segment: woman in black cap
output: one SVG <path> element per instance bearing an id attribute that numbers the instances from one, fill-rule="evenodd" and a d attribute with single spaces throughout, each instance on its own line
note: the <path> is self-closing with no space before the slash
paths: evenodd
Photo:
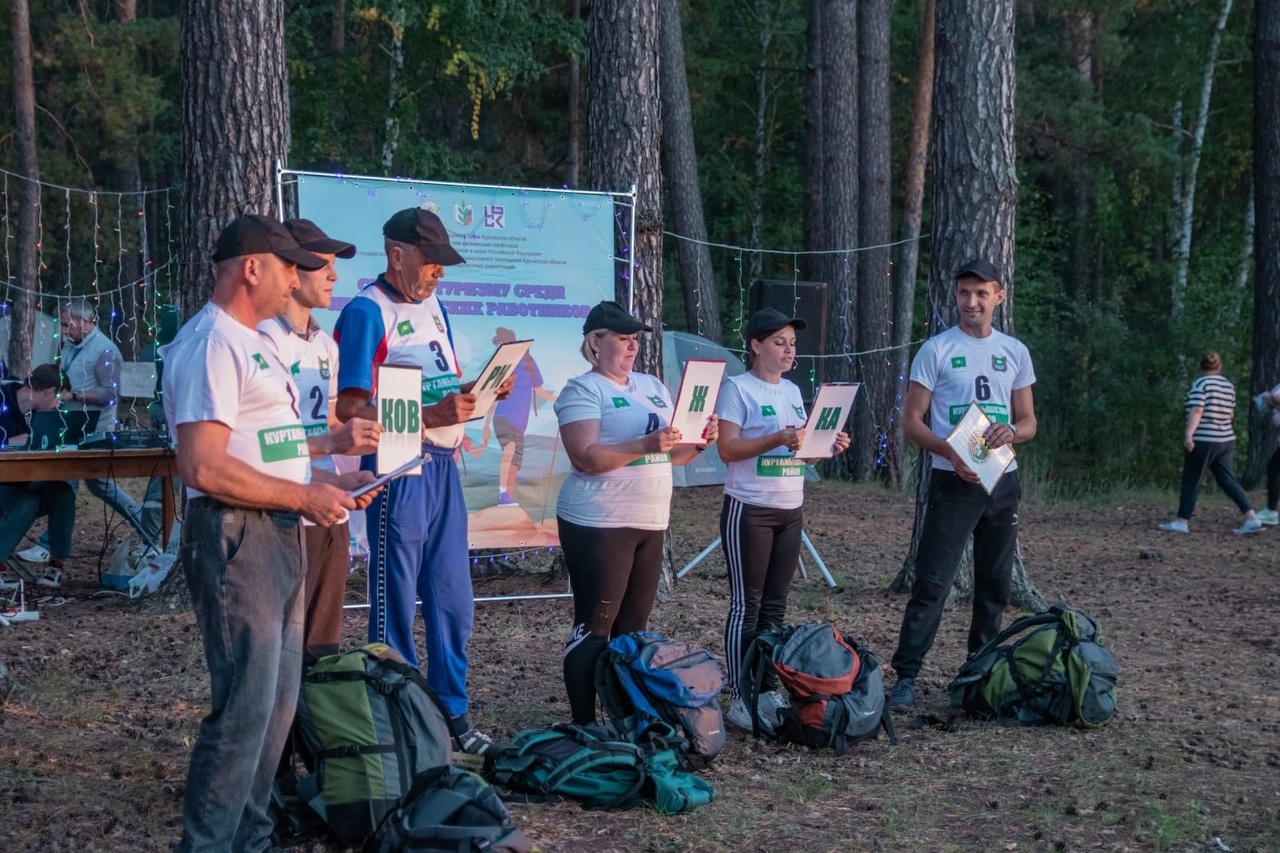
<path id="1" fill-rule="evenodd" d="M 781 376 L 793 367 L 796 356 L 796 332 L 805 328 L 805 320 L 789 317 L 774 308 L 765 308 L 750 316 L 745 331 L 749 372 L 725 380 L 716 405 L 721 429 L 718 451 L 726 466 L 725 493 L 720 522 L 720 533 L 730 581 L 730 607 L 725 628 L 725 652 L 731 701 L 725 722 L 743 730 L 753 731 L 752 715 L 739 694 L 743 654 L 759 632 L 783 625 L 789 588 L 800 558 L 805 463 L 792 455 L 803 444 L 806 415 L 800 388 Z M 757 700 L 760 728 L 771 732 L 779 710 L 787 704 L 773 684 Z M 839 432 L 835 444 L 835 453 L 842 453 L 851 443 L 846 433 Z"/>
<path id="2" fill-rule="evenodd" d="M 567 382 L 555 404 L 561 439 L 574 469 L 561 488 L 557 505 L 558 529 L 574 596 L 574 625 L 566 645 L 563 668 L 574 724 L 595 722 L 595 663 L 612 637 L 646 628 L 660 578 L 664 533 L 668 527 L 672 486 L 672 465 L 687 464 L 717 439 L 717 419 L 713 416 L 698 444 L 688 443 L 670 423 L 674 405 L 665 386 L 657 377 L 632 371 L 638 348 L 638 333 L 653 331 L 616 302 L 608 301 L 595 305 L 586 318 L 581 352 L 593 368 Z"/>

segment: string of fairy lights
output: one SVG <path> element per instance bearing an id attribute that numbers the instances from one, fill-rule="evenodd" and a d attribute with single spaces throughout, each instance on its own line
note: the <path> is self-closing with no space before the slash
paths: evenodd
<path id="1" fill-rule="evenodd" d="M 177 251 L 173 217 L 175 187 L 114 192 L 65 186 L 0 169 L 0 226 L 3 230 L 4 292 L 0 299 L 0 320 L 7 316 L 16 293 L 33 297 L 38 310 L 81 296 L 100 308 L 107 331 L 117 344 L 130 341 L 133 352 L 156 339 L 162 306 L 170 304 L 176 292 Z M 800 303 L 800 260 L 808 255 L 837 258 L 845 276 L 851 275 L 851 258 L 860 253 L 897 247 L 908 241 L 816 251 L 747 246 L 693 238 L 663 230 L 664 237 L 698 244 L 731 255 L 738 300 L 725 339 L 739 344 L 730 350 L 744 352 L 743 330 L 747 316 L 748 281 L 765 257 L 789 257 L 795 309 Z M 37 274 L 30 287 L 19 281 L 13 265 L 17 236 L 10 220 L 17 182 L 37 184 L 35 249 Z M 613 203 L 617 251 L 614 258 L 622 284 L 630 290 L 635 270 L 632 229 L 634 200 L 620 193 Z M 894 401 L 887 408 L 873 396 L 880 390 L 863 387 L 871 413 L 888 412 L 888 422 L 874 423 L 877 468 L 885 465 L 903 401 L 904 376 L 897 375 L 893 384 Z M 815 385 L 819 361 L 844 360 L 856 373 L 872 358 L 884 358 L 892 368 L 895 351 L 919 345 L 920 339 L 902 345 L 804 355 Z M 551 203 L 543 190 L 532 192 L 511 187 L 525 231 L 541 232 Z M 50 283 L 50 246 L 46 245 L 49 218 L 61 227 L 61 288 Z M 841 340 L 853 342 L 853 305 L 839 304 L 827 315 Z M 544 547 L 528 547 L 476 556 L 472 563 L 524 560 L 551 550 Z M 606 198 L 589 199 L 565 190 L 585 222 L 600 213 Z M 77 209 L 87 213 L 90 225 L 85 236 L 74 225 Z M 693 332 L 703 335 L 701 304 L 689 321 Z M 55 354 L 61 349 L 61 333 L 55 320 L 50 331 Z M 936 311 L 931 311 L 930 327 L 946 325 Z M 114 282 L 103 278 L 103 267 L 115 266 Z M 61 199 L 61 210 L 46 208 L 49 197 Z M 137 275 L 129 275 L 131 253 L 138 258 Z M 106 248 L 102 240 L 115 231 L 114 246 Z M 884 339 L 892 335 L 892 318 L 887 318 Z M 417 195 L 428 199 L 431 191 L 425 186 Z M 77 280 L 89 283 L 77 291 Z"/>
<path id="2" fill-rule="evenodd" d="M 29 298 L 35 309 L 33 343 L 55 363 L 61 364 L 62 334 L 58 318 L 74 299 L 84 299 L 95 308 L 103 330 L 114 343 L 134 355 L 155 342 L 161 306 L 171 302 L 175 281 L 172 274 L 177 263 L 172 213 L 175 188 L 141 189 L 119 192 L 71 187 L 1 169 L 3 199 L 0 205 L 0 227 L 4 234 L 4 291 L 0 299 L 0 320 L 9 316 L 15 298 Z M 36 273 L 32 281 L 22 281 L 15 265 L 15 247 L 19 237 L 11 221 L 19 184 L 34 185 Z M 154 236 L 149 207 L 163 211 L 163 221 Z M 60 233 L 61 247 L 47 243 L 50 233 Z M 153 256 L 152 246 L 162 247 L 163 257 Z M 114 282 L 103 276 L 114 265 Z"/>

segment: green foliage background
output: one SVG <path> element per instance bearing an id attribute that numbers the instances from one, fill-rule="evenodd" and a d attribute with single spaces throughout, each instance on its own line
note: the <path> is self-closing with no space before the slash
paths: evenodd
<path id="1" fill-rule="evenodd" d="M 1180 468 L 1181 400 L 1203 350 L 1218 349 L 1241 393 L 1247 388 L 1252 282 L 1238 288 L 1251 169 L 1251 4 L 1237 2 L 1221 45 L 1196 196 L 1194 238 L 1184 315 L 1171 318 L 1175 176 L 1186 170 L 1191 136 L 1173 130 L 1175 104 L 1181 101 L 1184 130 L 1196 119 L 1210 34 L 1221 0 L 1024 0 L 1018 4 L 1018 143 L 1021 186 L 1015 291 L 1017 331 L 1036 355 L 1041 436 L 1025 451 L 1040 479 L 1061 490 L 1083 492 L 1122 484 L 1173 484 Z M 342 53 L 331 50 L 332 3 L 327 0 L 287 0 L 286 21 L 292 112 L 292 167 L 380 175 L 388 109 L 402 125 L 391 173 L 440 180 L 557 187 L 567 182 L 569 60 L 585 56 L 585 26 L 558 0 L 404 0 L 404 65 L 396 104 L 388 106 L 392 0 L 348 0 Z M 800 276 L 806 3 L 798 0 L 690 0 L 684 3 L 685 50 L 707 226 L 713 252 L 727 343 L 734 345 L 752 269 L 771 279 Z M 177 0 L 142 0 L 137 23 L 119 23 L 111 1 L 31 0 L 41 176 L 57 186 L 112 190 L 181 186 Z M 40 287 L 50 292 L 83 292 L 120 279 L 126 263 L 111 244 L 137 248 L 144 230 L 155 263 L 172 253 L 173 196 L 125 196 L 118 212 L 103 199 L 46 188 L 41 218 L 47 244 Z M 895 192 L 900 193 L 922 0 L 893 3 L 892 83 Z M 667 326 L 684 328 L 674 236 L 667 237 Z M 1078 73 L 1073 25 L 1089 14 L 1092 80 Z M 5 274 L 8 279 L 16 182 L 6 181 Z M 13 116 L 11 62 L 0 65 L 0 115 Z M 14 136 L 0 121 L 0 168 L 15 171 Z M 766 151 L 762 176 L 757 177 L 755 132 L 762 115 Z M 929 252 L 922 246 L 918 296 L 923 297 Z M 9 15 L 0 16 L 0 42 L 11 44 Z M 752 199 L 759 203 L 758 237 L 752 238 Z M 920 300 L 916 327 L 925 328 Z"/>

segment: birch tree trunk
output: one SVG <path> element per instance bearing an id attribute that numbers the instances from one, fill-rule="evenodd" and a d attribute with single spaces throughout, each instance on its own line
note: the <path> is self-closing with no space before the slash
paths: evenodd
<path id="1" fill-rule="evenodd" d="M 890 23 L 891 0 L 862 0 L 859 4 L 859 50 L 858 67 L 859 93 L 859 228 L 858 285 L 856 350 L 865 354 L 860 357 L 861 386 L 859 403 L 854 410 L 853 446 L 856 478 L 862 480 L 880 476 L 887 455 L 889 426 L 893 407 L 892 353 L 889 349 L 893 299 L 890 256 L 890 221 L 891 139 L 889 83 Z"/>
<path id="2" fill-rule="evenodd" d="M 909 372 L 910 353 L 908 345 L 913 338 L 915 287 L 918 270 L 919 248 L 932 102 L 936 5 L 935 0 L 925 0 L 920 30 L 919 50 L 907 155 L 902 221 L 899 237 L 902 242 L 894 281 L 893 355 L 894 403 L 898 408 L 905 401 Z M 890 466 L 889 481 L 895 485 L 904 482 L 908 456 L 911 451 L 906 445 L 899 419 L 894 422 L 891 451 L 888 455 Z"/>
<path id="3" fill-rule="evenodd" d="M 405 9 L 403 0 L 393 0 L 391 18 L 389 22 L 392 32 L 392 39 L 389 54 L 390 58 L 387 101 L 387 112 L 384 125 L 385 134 L 381 160 L 385 175 L 393 174 L 393 165 L 400 134 L 400 121 L 398 113 L 400 81 L 404 64 L 404 51 L 403 42 L 405 18 Z"/>
<path id="4" fill-rule="evenodd" d="M 4 360 L 9 375 L 24 380 L 30 371 L 36 309 L 34 294 L 37 290 L 39 228 L 41 197 L 40 176 L 36 142 L 35 115 L 35 99 L 29 7 L 27 0 L 11 0 L 11 22 L 15 112 L 15 140 L 18 151 L 18 167 L 25 179 L 18 181 L 18 210 L 15 248 L 17 292 L 10 290 L 8 296 L 10 300 L 8 353 Z"/>
<path id="5" fill-rule="evenodd" d="M 930 332 L 940 332 L 954 323 L 953 272 L 973 256 L 994 261 L 1004 271 L 1006 299 L 994 319 L 995 328 L 1013 335 L 1015 217 L 1017 198 L 1014 134 L 1015 125 L 1014 0 L 938 0 L 935 100 L 937 106 L 933 148 L 932 239 L 933 252 L 930 279 Z M 923 460 L 915 519 L 907 560 L 891 588 L 910 589 L 920 535 L 927 511 L 928 460 Z M 1041 611 L 1047 604 L 1029 577 L 1019 549 L 1014 559 L 1013 602 L 1022 607 Z M 951 600 L 970 595 L 973 585 L 971 556 L 963 559 Z"/>
<path id="6" fill-rule="evenodd" d="M 666 189 L 676 232 L 683 238 L 676 243 L 680 277 L 687 322 L 690 330 L 717 342 L 721 340 L 719 298 L 715 290 L 698 174 L 697 157 L 685 63 L 679 0 L 660 0 L 661 52 L 662 147 Z"/>
<path id="7" fill-rule="evenodd" d="M 183 274 L 180 283 L 180 310 L 184 319 L 199 309 L 208 298 L 213 282 L 211 255 L 220 230 L 233 219 L 245 213 L 278 214 L 275 208 L 275 162 L 286 157 L 290 138 L 284 41 L 283 0 L 189 0 L 182 22 L 182 133 L 184 182 L 182 236 Z"/>
<path id="8" fill-rule="evenodd" d="M 1251 395 L 1256 395 L 1280 382 L 1280 0 L 1257 0 L 1255 7 L 1254 66 L 1253 188 L 1256 204 L 1254 301 L 1253 306 L 1253 344 L 1251 360 Z M 1248 404 L 1248 454 L 1245 469 L 1245 482 L 1255 483 L 1263 476 L 1269 457 L 1276 447 L 1277 438 L 1268 413 Z"/>
<path id="9" fill-rule="evenodd" d="M 1194 209 L 1198 170 L 1208 118 L 1217 57 L 1222 34 L 1233 5 L 1233 0 L 1222 0 L 1221 10 L 1211 37 L 1201 85 L 1201 101 L 1194 131 L 1192 145 L 1180 199 L 1178 240 L 1174 247 L 1175 275 L 1171 296 L 1171 314 L 1175 324 L 1183 316 L 1185 295 L 1188 280 Z"/>
<path id="10" fill-rule="evenodd" d="M 840 0 L 825 0 L 822 9 L 822 53 L 824 64 L 822 87 L 823 135 L 823 189 L 825 254 L 821 256 L 825 272 L 821 279 L 828 284 L 828 312 L 826 351 L 829 356 L 855 352 L 856 343 L 855 315 L 858 301 L 858 255 L 854 252 L 832 252 L 837 249 L 852 249 L 858 242 L 859 189 L 858 184 L 859 139 L 858 92 L 858 39 L 856 4 Z M 827 381 L 851 381 L 857 377 L 852 357 L 827 358 L 825 368 Z M 857 472 L 852 454 L 846 453 L 830 460 L 822 467 L 828 476 L 850 478 Z"/>

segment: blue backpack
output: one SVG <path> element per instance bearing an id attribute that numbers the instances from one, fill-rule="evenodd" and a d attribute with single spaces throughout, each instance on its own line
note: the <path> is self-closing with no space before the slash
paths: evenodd
<path id="1" fill-rule="evenodd" d="M 684 756 L 690 765 L 697 768 L 705 767 L 725 744 L 724 722 L 717 698 L 724 685 L 723 671 L 714 657 L 697 644 L 666 639 L 655 632 L 639 631 L 612 639 L 597 665 L 596 690 L 609 720 L 623 736 L 635 743 L 643 743 L 653 732 L 666 732 L 668 726 L 687 741 Z"/>

